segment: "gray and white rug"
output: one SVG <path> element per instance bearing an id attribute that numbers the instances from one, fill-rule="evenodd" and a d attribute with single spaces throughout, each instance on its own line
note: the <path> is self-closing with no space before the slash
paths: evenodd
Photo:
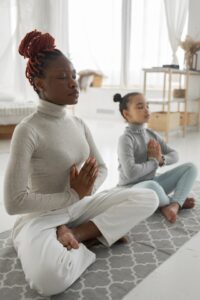
<path id="1" fill-rule="evenodd" d="M 34 291 L 30 289 L 25 280 L 20 262 L 17 257 L 10 238 L 10 231 L 5 232 L 0 234 L 0 300 L 60 300 L 112 300 L 116 300 L 120 299 L 132 289 L 150 273 L 175 252 L 187 241 L 200 230 L 200 183 L 196 183 L 193 190 L 198 203 L 195 209 L 181 211 L 175 224 L 168 223 L 159 213 L 155 213 L 152 217 L 141 223 L 129 232 L 129 244 L 117 244 L 108 249 L 102 246 L 97 246 L 92 249 L 97 255 L 97 259 L 95 263 L 87 269 L 84 273 L 68 290 L 61 294 L 50 297 L 42 297 Z"/>

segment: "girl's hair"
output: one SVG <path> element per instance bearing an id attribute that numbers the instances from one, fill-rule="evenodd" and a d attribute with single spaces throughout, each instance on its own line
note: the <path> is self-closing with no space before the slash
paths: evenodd
<path id="1" fill-rule="evenodd" d="M 39 90 L 37 88 L 34 83 L 34 78 L 39 77 L 41 78 L 45 76 L 45 71 L 51 61 L 56 59 L 64 54 L 60 50 L 56 49 L 55 42 L 54 38 L 48 33 L 42 33 L 39 31 L 35 30 L 26 34 L 26 35 L 22 40 L 19 46 L 19 50 L 20 55 L 24 56 L 24 58 L 28 58 L 28 60 L 25 73 L 30 83 L 33 87 L 35 91 L 39 94 Z"/>
<path id="2" fill-rule="evenodd" d="M 121 94 L 118 93 L 113 96 L 113 101 L 115 102 L 119 102 L 119 110 L 122 116 L 125 118 L 123 114 L 123 110 L 127 110 L 128 108 L 128 103 L 130 102 L 130 98 L 136 96 L 141 95 L 141 93 L 137 92 L 132 92 L 127 94 L 122 97 Z"/>

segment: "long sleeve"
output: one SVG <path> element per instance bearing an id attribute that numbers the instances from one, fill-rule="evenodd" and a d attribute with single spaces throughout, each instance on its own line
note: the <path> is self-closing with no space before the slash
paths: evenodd
<path id="1" fill-rule="evenodd" d="M 122 168 L 123 175 L 127 178 L 125 179 L 126 183 L 126 184 L 131 183 L 136 183 L 136 182 L 153 178 L 158 167 L 158 162 L 155 160 L 151 160 L 139 163 L 136 163 L 134 149 L 134 139 L 132 138 L 128 135 L 122 135 L 119 140 L 118 147 L 118 157 L 120 165 L 121 170 Z"/>
<path id="2" fill-rule="evenodd" d="M 178 160 L 178 155 L 177 151 L 168 146 L 165 142 L 159 135 L 154 133 L 156 135 L 156 139 L 159 143 L 161 147 L 162 154 L 164 155 L 165 159 L 166 166 L 167 165 L 169 165 L 177 162 Z"/>
<path id="3" fill-rule="evenodd" d="M 23 123 L 18 125 L 14 133 L 11 145 L 11 150 L 9 162 L 6 173 L 5 177 L 4 188 L 4 200 L 6 209 L 9 214 L 20 214 L 53 210 L 62 208 L 66 207 L 75 202 L 79 200 L 78 194 L 72 189 L 67 190 L 61 193 L 44 194 L 38 193 L 30 192 L 28 185 L 28 181 L 30 173 L 30 165 L 31 159 L 35 151 L 37 151 L 37 142 L 38 140 L 37 133 L 27 124 L 24 125 Z"/>
<path id="4" fill-rule="evenodd" d="M 84 126 L 85 134 L 88 144 L 90 148 L 90 156 L 95 157 L 96 160 L 98 165 L 98 175 L 95 181 L 93 188 L 92 193 L 95 193 L 100 186 L 102 185 L 105 180 L 107 176 L 107 168 L 96 146 L 90 131 L 86 124 L 82 121 L 82 122 Z"/>

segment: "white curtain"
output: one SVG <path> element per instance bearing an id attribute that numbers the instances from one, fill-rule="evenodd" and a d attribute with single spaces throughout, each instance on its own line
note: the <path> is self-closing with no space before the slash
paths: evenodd
<path id="1" fill-rule="evenodd" d="M 0 96 L 2 93 L 2 99 L 6 99 L 9 97 L 13 97 L 17 100 L 24 100 L 29 101 L 37 98 L 37 94 L 33 90 L 25 76 L 25 71 L 27 60 L 24 60 L 22 56 L 19 55 L 18 51 L 18 47 L 21 40 L 27 32 L 37 29 L 43 32 L 48 32 L 55 37 L 57 47 L 67 55 L 68 55 L 68 23 L 68 0 L 28 0 L 0 0 L 0 35 L 3 40 L 2 46 L 0 50 L 0 66 L 1 70 L 4 70 L 4 76 L 1 76 L 0 81 Z"/>
<path id="2" fill-rule="evenodd" d="M 165 20 L 165 13 L 163 0 L 155 0 L 151 1 L 147 0 L 143 0 L 139 1 L 135 0 L 132 1 L 131 16 L 132 19 L 131 30 L 130 70 L 129 85 L 140 90 L 143 82 L 143 68 L 160 67 L 164 64 L 170 64 L 170 55 L 171 51 L 168 37 L 167 28 Z M 153 86 L 152 88 L 159 86 L 161 83 L 161 76 L 153 75 L 149 79 L 148 83 Z"/>
<path id="3" fill-rule="evenodd" d="M 130 50 L 131 30 L 131 6 L 132 0 L 122 0 L 122 24 L 121 43 L 121 78 L 120 82 L 122 87 L 126 87 L 128 85 L 128 81 L 130 68 Z"/>
<path id="4" fill-rule="evenodd" d="M 77 71 L 89 69 L 100 71 L 105 74 L 106 77 L 104 81 L 107 85 L 120 85 L 120 72 L 121 50 L 121 0 L 69 0 L 69 45 L 70 57 Z"/>
<path id="5" fill-rule="evenodd" d="M 177 54 L 176 56 L 177 49 L 179 45 L 186 20 L 186 15 L 187 17 L 189 3 L 188 0 L 164 0 L 165 6 L 166 16 L 168 31 L 169 38 L 172 50 L 172 63 L 174 64 L 178 64 Z"/>

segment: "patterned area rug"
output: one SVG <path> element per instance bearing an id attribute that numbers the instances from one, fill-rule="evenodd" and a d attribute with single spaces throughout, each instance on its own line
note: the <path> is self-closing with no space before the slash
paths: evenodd
<path id="1" fill-rule="evenodd" d="M 10 231 L 5 232 L 0 234 L 0 299 L 3 300 L 63 300 L 113 300 L 121 299 L 150 273 L 175 252 L 187 241 L 200 230 L 200 183 L 196 183 L 193 189 L 197 203 L 195 209 L 187 210 L 181 210 L 176 223 L 174 225 L 167 222 L 159 213 L 155 213 L 152 217 L 141 223 L 129 233 L 129 244 L 117 244 L 108 249 L 102 246 L 97 246 L 92 249 L 97 255 L 97 259 L 95 263 L 87 269 L 81 277 L 65 292 L 56 296 L 50 297 L 42 297 L 34 291 L 30 289 L 25 280 L 19 259 L 18 260 L 10 238 Z"/>

